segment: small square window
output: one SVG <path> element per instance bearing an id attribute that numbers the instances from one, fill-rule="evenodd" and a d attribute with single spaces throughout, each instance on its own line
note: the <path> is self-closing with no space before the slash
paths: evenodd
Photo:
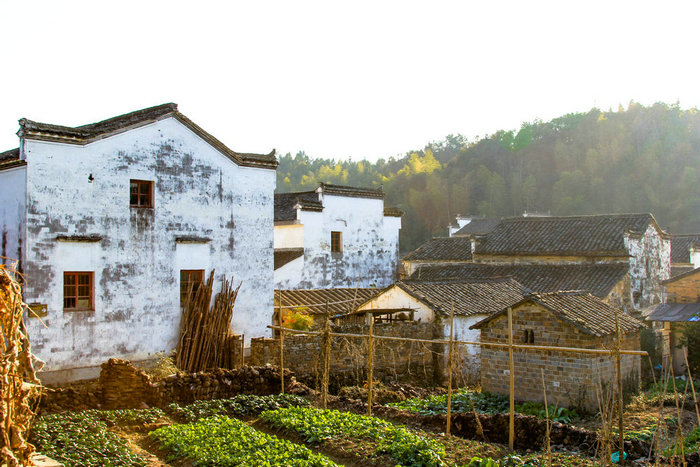
<path id="1" fill-rule="evenodd" d="M 130 179 L 130 206 L 140 208 L 153 208 L 153 181 L 148 181 Z"/>
<path id="2" fill-rule="evenodd" d="M 194 296 L 198 289 L 203 284 L 204 278 L 204 270 L 180 270 L 180 288 L 181 306 L 185 306 L 184 305 L 190 295 Z"/>
<path id="3" fill-rule="evenodd" d="M 94 303 L 93 272 L 64 272 L 64 310 L 73 311 L 90 311 L 94 310 Z"/>
<path id="4" fill-rule="evenodd" d="M 336 231 L 332 231 L 331 234 L 331 252 L 334 253 L 339 253 L 343 251 L 342 246 L 342 232 Z"/>

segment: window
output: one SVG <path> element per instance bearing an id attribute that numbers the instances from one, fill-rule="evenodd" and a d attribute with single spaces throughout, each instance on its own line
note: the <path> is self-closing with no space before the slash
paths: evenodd
<path id="1" fill-rule="evenodd" d="M 130 182 L 130 207 L 147 208 L 153 208 L 153 182 L 151 181 L 136 180 L 132 179 Z"/>
<path id="2" fill-rule="evenodd" d="M 524 330 L 523 332 L 523 336 L 522 341 L 524 344 L 534 344 L 534 331 L 532 330 Z"/>
<path id="3" fill-rule="evenodd" d="M 86 310 L 94 310 L 94 306 L 93 276 L 93 272 L 64 272 L 64 310 L 73 310 L 77 311 Z"/>
<path id="4" fill-rule="evenodd" d="M 191 292 L 193 296 L 203 282 L 204 276 L 204 270 L 180 270 L 180 290 L 181 304 L 183 306 Z"/>
<path id="5" fill-rule="evenodd" d="M 334 253 L 338 253 L 343 251 L 342 248 L 342 232 L 336 231 L 332 231 L 331 234 L 331 252 Z"/>

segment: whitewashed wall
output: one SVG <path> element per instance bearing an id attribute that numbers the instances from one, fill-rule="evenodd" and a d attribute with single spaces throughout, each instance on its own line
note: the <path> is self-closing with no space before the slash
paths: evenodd
<path id="1" fill-rule="evenodd" d="M 237 166 L 175 119 L 170 118 L 82 146 L 26 140 L 23 151 L 27 161 L 27 190 L 26 301 L 48 304 L 47 329 L 34 320 L 29 323 L 34 352 L 47 362 L 46 371 L 96 365 L 111 357 L 141 359 L 175 348 L 179 327 L 179 269 L 216 269 L 216 289 L 224 276 L 243 283 L 235 307 L 231 328 L 249 338 L 268 334 L 267 326 L 273 307 L 273 201 L 275 170 Z M 95 312 L 63 312 L 63 271 L 93 270 L 95 274 Z M 154 209 L 129 208 L 129 179 L 154 180 Z M 103 238 L 97 243 L 57 242 L 56 235 L 99 235 Z M 176 236 L 207 237 L 210 241 L 201 243 L 175 243 Z"/>
<path id="2" fill-rule="evenodd" d="M 303 262 L 296 260 L 275 271 L 275 286 L 281 289 L 306 289 L 315 288 L 387 286 L 395 281 L 398 262 L 400 217 L 384 217 L 384 204 L 382 199 L 352 197 L 322 194 L 323 212 L 298 210 L 299 223 L 303 226 L 303 239 L 304 253 Z M 294 237 L 287 231 L 288 225 L 274 227 L 280 230 L 278 247 L 291 248 Z M 342 231 L 342 253 L 331 253 L 331 231 Z M 283 245 L 282 239 L 288 240 Z"/>
<path id="3" fill-rule="evenodd" d="M 661 303 L 663 298 L 661 282 L 670 278 L 670 240 L 661 236 L 654 226 L 650 223 L 643 235 L 639 237 L 625 234 L 624 242 L 630 255 L 630 286 L 631 302 L 637 311 L 653 304 Z"/>
<path id="4" fill-rule="evenodd" d="M 26 213 L 26 165 L 0 171 L 0 264 L 12 263 L 23 260 L 23 253 L 22 244 L 24 237 L 24 229 Z"/>
<path id="5" fill-rule="evenodd" d="M 432 309 L 406 292 L 398 286 L 395 285 L 388 288 L 357 309 L 361 310 L 384 309 L 389 309 L 408 308 L 414 310 L 414 321 L 417 321 L 429 323 L 434 321 L 435 315 Z"/>
<path id="6" fill-rule="evenodd" d="M 690 261 L 693 265 L 694 268 L 699 268 L 700 266 L 700 248 L 691 248 L 690 253 Z"/>

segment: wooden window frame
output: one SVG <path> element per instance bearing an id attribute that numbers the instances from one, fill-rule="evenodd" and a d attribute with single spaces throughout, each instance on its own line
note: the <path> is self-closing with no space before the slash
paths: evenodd
<path id="1" fill-rule="evenodd" d="M 63 307 L 64 311 L 94 311 L 94 272 L 90 271 L 64 271 L 63 290 Z M 81 307 L 77 306 L 78 302 L 81 299 L 87 298 L 89 302 L 88 307 Z M 88 286 L 88 295 L 80 294 L 78 288 Z M 80 278 L 87 278 L 88 284 L 80 284 Z M 70 300 L 73 300 L 73 306 L 67 306 Z M 72 283 L 67 282 L 70 278 L 74 279 Z"/>
<path id="2" fill-rule="evenodd" d="M 186 294 L 189 293 L 190 284 L 198 284 L 201 286 L 204 282 L 205 273 L 204 269 L 181 269 L 180 272 L 180 303 L 182 307 L 185 302 Z M 198 273 L 199 277 L 199 280 L 190 280 L 194 273 Z M 188 280 L 183 280 L 183 273 L 188 274 Z"/>
<path id="3" fill-rule="evenodd" d="M 152 181 L 135 179 L 130 179 L 130 190 L 129 188 L 130 204 L 130 208 L 154 208 L 154 182 Z M 132 188 L 135 183 L 136 187 L 136 202 L 134 203 Z M 147 192 L 143 192 L 140 188 L 144 186 L 147 187 Z M 141 198 L 145 196 L 145 201 Z"/>
<path id="4" fill-rule="evenodd" d="M 343 253 L 342 231 L 331 231 L 331 253 Z"/>

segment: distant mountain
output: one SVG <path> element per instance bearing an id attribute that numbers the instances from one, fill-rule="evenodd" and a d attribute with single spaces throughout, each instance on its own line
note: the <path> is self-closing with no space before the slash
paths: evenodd
<path id="1" fill-rule="evenodd" d="M 281 157 L 277 175 L 279 192 L 314 188 L 321 182 L 371 187 L 382 186 L 387 194 L 387 203 L 405 210 L 401 241 L 402 251 L 410 251 L 432 235 L 446 235 L 446 228 L 457 214 L 494 217 L 520 215 L 525 211 L 550 213 L 556 215 L 644 212 L 652 212 L 663 228 L 673 233 L 700 232 L 700 112 L 695 108 L 684 110 L 675 105 L 658 103 L 648 107 L 632 102 L 628 108 L 605 112 L 597 109 L 584 113 L 569 114 L 546 122 L 523 123 L 518 131 L 501 131 L 473 142 L 460 135 L 451 135 L 420 150 L 410 152 L 403 158 L 380 159 L 377 163 L 312 159 L 302 152 Z"/>

